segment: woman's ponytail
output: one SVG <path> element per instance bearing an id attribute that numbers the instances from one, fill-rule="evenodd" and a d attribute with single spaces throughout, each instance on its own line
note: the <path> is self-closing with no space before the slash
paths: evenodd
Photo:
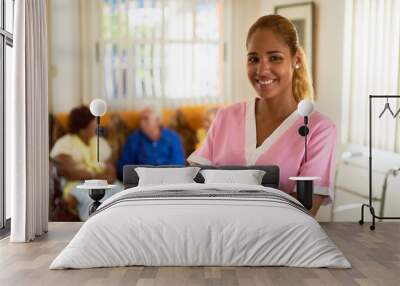
<path id="1" fill-rule="evenodd" d="M 300 57 L 300 63 L 299 67 L 294 69 L 292 84 L 292 90 L 294 98 L 298 102 L 304 99 L 315 100 L 314 95 L 311 77 L 308 70 L 306 58 L 303 49 L 298 45 L 297 51 Z"/>

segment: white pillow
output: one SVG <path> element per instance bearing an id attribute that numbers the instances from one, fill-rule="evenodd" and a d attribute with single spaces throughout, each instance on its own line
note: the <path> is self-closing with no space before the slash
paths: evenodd
<path id="1" fill-rule="evenodd" d="M 168 168 L 154 168 L 138 167 L 134 169 L 138 175 L 139 179 L 138 186 L 155 185 L 176 184 L 191 183 L 195 183 L 194 179 L 201 168 L 197 167 Z"/>
<path id="2" fill-rule="evenodd" d="M 226 170 L 210 169 L 206 169 L 206 170 L 199 171 L 204 178 L 206 183 L 231 183 L 244 184 L 257 185 L 261 185 L 264 176 L 266 172 L 262 170 Z"/>

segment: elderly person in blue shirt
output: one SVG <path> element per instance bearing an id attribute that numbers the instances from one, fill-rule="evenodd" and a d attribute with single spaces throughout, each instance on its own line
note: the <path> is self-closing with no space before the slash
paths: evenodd
<path id="1" fill-rule="evenodd" d="M 140 111 L 140 129 L 130 134 L 126 142 L 122 151 L 121 156 L 117 164 L 117 172 L 120 179 L 122 178 L 122 174 L 123 166 L 131 164 L 146 165 L 185 165 L 185 158 L 182 144 L 179 135 L 175 132 L 167 128 L 161 126 L 160 119 L 160 112 L 153 106 L 149 106 Z"/>

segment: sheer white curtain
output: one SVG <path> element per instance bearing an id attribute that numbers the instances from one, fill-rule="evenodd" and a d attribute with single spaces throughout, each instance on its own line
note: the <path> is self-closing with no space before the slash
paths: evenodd
<path id="1" fill-rule="evenodd" d="M 345 40 L 344 75 L 343 80 L 345 101 L 344 122 L 347 127 L 344 134 L 344 142 L 368 146 L 369 134 L 368 128 L 369 112 L 369 95 L 393 95 L 400 94 L 399 82 L 400 60 L 399 62 L 400 48 L 400 0 L 354 0 L 346 2 L 347 8 Z M 390 151 L 400 151 L 400 141 L 396 131 L 399 127 L 400 117 L 394 119 L 388 111 L 379 119 L 380 114 L 384 108 L 386 100 L 374 99 L 372 112 L 373 146 L 378 149 Z M 388 99 L 389 103 L 394 113 L 399 109 L 400 105 L 396 99 Z"/>
<path id="2" fill-rule="evenodd" d="M 7 108 L 6 113 L 6 162 L 7 166 L 6 187 L 11 189 L 12 196 L 11 231 L 10 242 L 26 242 L 31 240 L 47 231 L 48 223 L 48 137 L 48 122 L 47 83 L 48 79 L 47 64 L 46 0 L 21 0 L 15 2 L 15 22 L 14 55 L 13 90 L 12 95 L 6 99 Z"/>

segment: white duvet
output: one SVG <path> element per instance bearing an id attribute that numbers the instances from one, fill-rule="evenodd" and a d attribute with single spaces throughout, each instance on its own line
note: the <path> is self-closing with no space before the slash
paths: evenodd
<path id="1" fill-rule="evenodd" d="M 116 200 L 133 192 L 176 190 L 203 190 L 207 188 L 214 188 L 221 191 L 228 190 L 261 190 L 284 196 L 290 200 L 297 202 L 293 197 L 275 189 L 251 185 L 213 184 L 195 184 L 188 184 L 138 187 L 125 190 L 108 199 L 99 207 L 104 209 L 90 218 L 81 228 L 72 240 L 50 265 L 50 269 L 108 267 L 134 265 L 158 266 L 277 266 L 351 268 L 350 264 L 341 252 L 327 235 L 314 218 L 294 207 L 287 204 L 255 198 L 159 198 L 124 201 L 112 204 Z"/>

